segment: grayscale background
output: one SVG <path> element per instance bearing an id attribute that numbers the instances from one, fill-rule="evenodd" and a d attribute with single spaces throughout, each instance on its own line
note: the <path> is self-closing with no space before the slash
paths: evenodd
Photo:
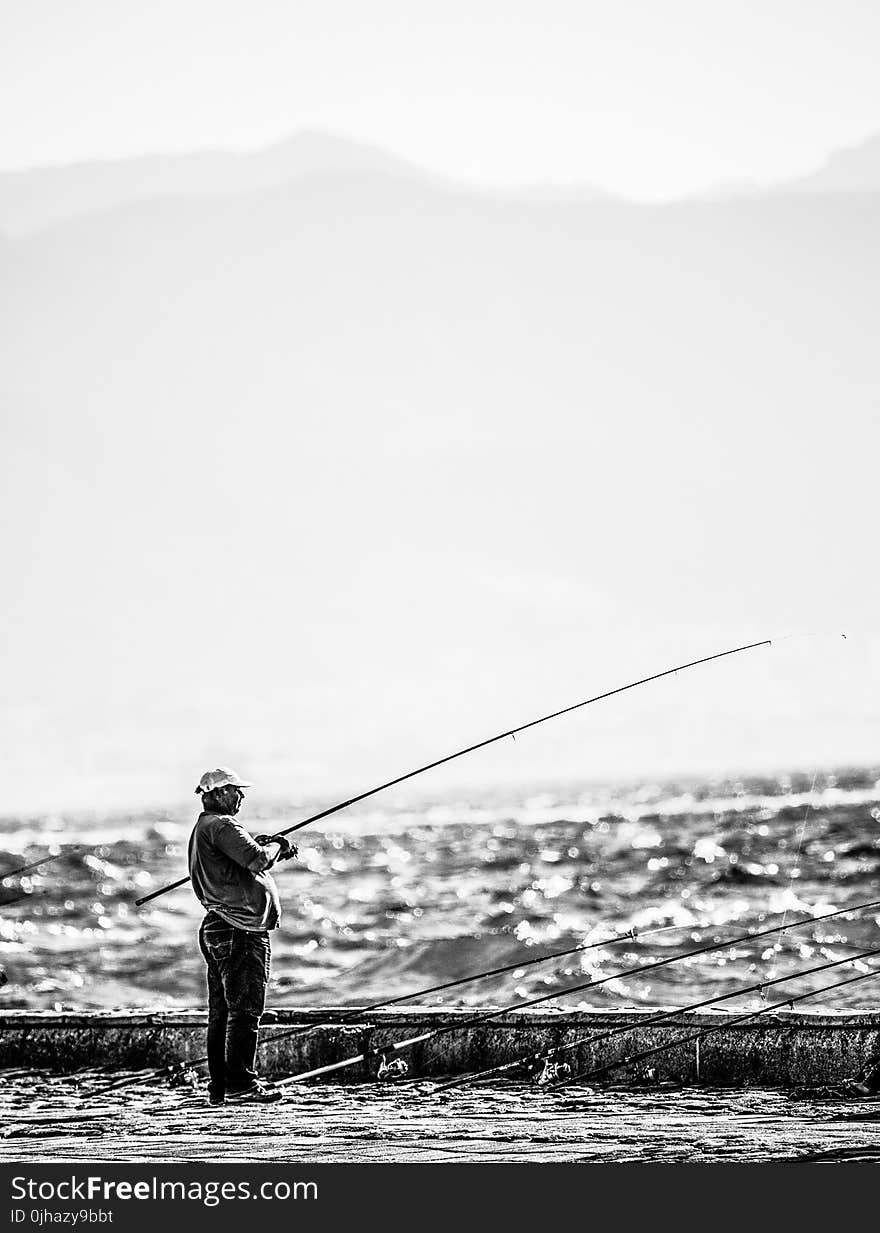
<path id="1" fill-rule="evenodd" d="M 273 970 L 275 1002 L 358 1001 L 504 961 L 525 944 L 577 940 L 604 926 L 700 921 L 751 923 L 758 912 L 860 901 L 876 893 L 880 710 L 880 577 L 876 568 L 880 289 L 880 7 L 855 0 L 749 3 L 283 2 L 6 0 L 0 11 L 0 340 L 2 627 L 0 646 L 0 870 L 59 846 L 65 857 L 19 887 L 0 920 L 1 1007 L 196 1005 L 203 994 L 194 898 L 184 889 L 137 913 L 132 898 L 182 873 L 198 775 L 228 763 L 256 782 L 242 820 L 279 826 L 459 747 L 616 685 L 739 643 L 774 637 L 775 645 L 623 695 L 463 760 L 304 834 L 302 862 L 280 875 L 287 913 Z M 602 987 L 602 1002 L 689 1000 L 697 975 L 670 967 L 662 982 Z M 733 987 L 769 957 L 749 953 L 714 974 Z M 853 986 L 855 1004 L 877 1002 L 869 983 Z M 840 944 L 832 932 L 806 940 L 807 950 Z M 492 983 L 460 996 L 498 1001 Z"/>

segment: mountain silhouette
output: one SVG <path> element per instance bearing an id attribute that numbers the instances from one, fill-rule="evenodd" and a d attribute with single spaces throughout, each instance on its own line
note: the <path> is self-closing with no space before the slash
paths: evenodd
<path id="1" fill-rule="evenodd" d="M 868 626 L 880 600 L 875 539 L 880 269 L 880 195 L 810 191 L 646 207 L 609 200 L 541 200 L 482 192 L 393 168 L 319 169 L 264 188 L 134 199 L 12 239 L 0 246 L 0 399 L 4 408 L 5 623 L 0 669 L 9 698 L 0 729 L 11 774 L 53 756 L 80 779 L 99 757 L 101 781 L 182 756 L 209 764 L 224 732 L 238 732 L 236 747 L 316 765 L 329 746 L 348 750 L 348 768 L 375 764 L 371 742 L 400 737 L 415 760 L 439 747 L 475 698 L 491 699 L 474 723 L 491 731 L 559 696 L 561 681 L 634 677 L 626 647 L 635 639 L 651 671 L 673 655 L 663 630 L 718 630 L 709 651 L 731 630 Z M 578 725 L 552 735 L 551 765 L 601 774 L 612 757 L 686 765 L 732 746 L 788 756 L 823 722 L 823 750 L 852 749 L 877 706 L 865 676 L 821 681 L 801 668 L 773 684 L 746 665 L 724 682 L 724 704 L 660 711 L 642 694 L 622 746 L 613 709 L 585 755 Z M 64 720 L 57 698 L 69 699 L 77 722 Z"/>
<path id="2" fill-rule="evenodd" d="M 0 173 L 0 228 L 12 232 L 31 231 L 69 217 L 101 211 L 144 198 L 167 196 L 223 196 L 268 189 L 300 176 L 326 171 L 375 172 L 408 176 L 421 174 L 406 162 L 369 145 L 308 130 L 270 147 L 246 153 L 215 151 L 78 163 L 23 171 Z"/>
<path id="3" fill-rule="evenodd" d="M 816 172 L 793 181 L 787 187 L 796 191 L 833 193 L 852 192 L 880 192 L 880 135 L 876 135 L 861 144 L 834 152 Z"/>
<path id="4" fill-rule="evenodd" d="M 493 198 L 515 198 L 526 204 L 585 204 L 614 199 L 590 183 L 528 183 L 494 188 L 480 187 L 431 173 L 378 147 L 325 133 L 302 131 L 275 145 L 249 152 L 211 151 L 81 163 L 0 173 L 0 231 L 20 235 L 68 219 L 155 197 L 225 197 L 268 190 L 311 174 L 380 174 L 414 180 Z M 814 173 L 768 186 L 745 181 L 718 186 L 698 195 L 698 199 L 722 200 L 775 192 L 851 192 L 880 191 L 880 136 L 858 146 L 832 154 L 821 169 Z"/>

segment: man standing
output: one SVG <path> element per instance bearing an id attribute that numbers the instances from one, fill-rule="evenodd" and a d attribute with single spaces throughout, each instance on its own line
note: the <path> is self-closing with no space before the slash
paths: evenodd
<path id="1" fill-rule="evenodd" d="M 194 892 L 207 912 L 199 932 L 199 945 L 207 965 L 208 1001 L 207 1045 L 210 1104 L 219 1105 L 225 1101 L 269 1103 L 281 1098 L 282 1093 L 265 1085 L 256 1075 L 255 1064 L 259 1025 L 264 1006 L 270 967 L 270 931 L 278 927 L 281 912 L 277 889 L 268 871 L 277 861 L 297 856 L 297 849 L 282 836 L 250 836 L 235 818 L 244 800 L 243 789 L 252 786 L 231 770 L 223 767 L 204 773 L 195 792 L 202 797 L 202 810 L 189 841 L 189 866 Z"/>

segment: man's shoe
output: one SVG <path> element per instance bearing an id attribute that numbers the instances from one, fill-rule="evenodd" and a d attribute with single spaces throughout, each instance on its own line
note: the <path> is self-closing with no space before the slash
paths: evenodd
<path id="1" fill-rule="evenodd" d="M 208 1101 L 211 1106 L 222 1106 L 225 1102 L 225 1096 L 222 1094 L 218 1094 L 209 1090 L 208 1095 Z"/>
<path id="2" fill-rule="evenodd" d="M 849 1093 L 864 1097 L 880 1096 L 880 1063 L 871 1063 L 857 1080 L 850 1081 L 846 1086 Z"/>
<path id="3" fill-rule="evenodd" d="M 274 1103 L 283 1099 L 283 1094 L 280 1090 L 271 1087 L 261 1081 L 257 1080 L 252 1086 L 239 1092 L 228 1092 L 226 1096 L 227 1102 L 236 1104 L 249 1103 Z"/>
<path id="4" fill-rule="evenodd" d="M 846 1088 L 847 1092 L 857 1096 L 868 1097 L 876 1094 L 870 1086 L 866 1082 L 858 1081 L 851 1081 Z"/>

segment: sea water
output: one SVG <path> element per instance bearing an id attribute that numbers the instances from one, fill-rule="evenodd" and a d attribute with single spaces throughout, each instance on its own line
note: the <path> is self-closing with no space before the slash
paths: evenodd
<path id="1" fill-rule="evenodd" d="M 817 922 L 633 976 L 618 973 L 758 928 L 880 898 L 880 769 L 868 769 L 721 780 L 684 781 L 611 787 L 575 786 L 463 793 L 443 799 L 411 798 L 340 813 L 299 833 L 300 857 L 275 871 L 285 910 L 281 927 L 274 935 L 270 1006 L 357 1005 L 410 993 L 497 966 L 520 963 L 513 971 L 418 999 L 436 1005 L 500 1005 L 553 993 L 547 1007 L 682 1005 L 880 946 L 880 913 L 875 909 L 848 920 Z M 196 1007 L 204 1004 L 204 966 L 195 941 L 201 909 L 187 885 L 139 909 L 135 899 L 186 873 L 186 844 L 194 811 L 105 816 L 6 817 L 0 821 L 0 871 L 58 851 L 58 861 L 0 884 L 0 962 L 9 980 L 0 990 L 0 1008 Z M 328 803 L 258 804 L 247 801 L 240 820 L 258 833 L 290 825 Z M 805 1001 L 800 1009 L 876 1008 L 880 1003 L 880 977 Z M 804 978 L 768 991 L 771 1002 L 868 970 L 863 965 Z M 548 952 L 594 943 L 632 928 L 636 937 L 532 966 L 525 961 Z M 750 1008 L 761 1005 L 754 995 L 725 1005 Z"/>

